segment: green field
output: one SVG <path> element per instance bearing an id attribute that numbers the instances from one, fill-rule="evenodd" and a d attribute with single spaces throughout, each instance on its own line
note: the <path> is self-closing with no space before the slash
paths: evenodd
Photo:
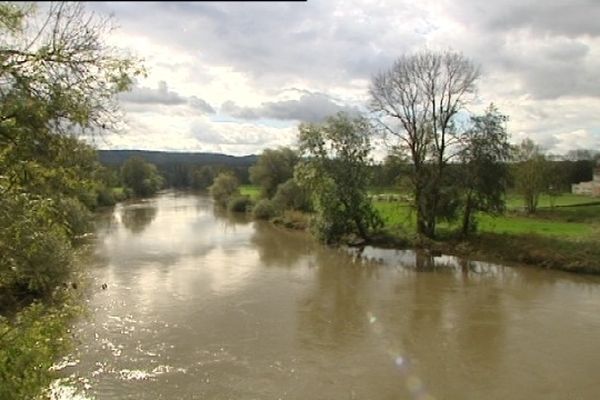
<path id="1" fill-rule="evenodd" d="M 520 235 L 533 234 L 557 239 L 564 238 L 572 240 L 588 240 L 595 237 L 600 238 L 600 199 L 567 193 L 554 197 L 554 207 L 551 207 L 551 198 L 545 194 L 540 197 L 538 213 L 529 216 L 523 212 L 523 199 L 516 194 L 508 194 L 506 200 L 507 211 L 504 215 L 496 216 L 481 214 L 478 218 L 478 230 L 482 233 Z M 380 201 L 376 200 L 372 203 L 384 222 L 385 227 L 395 230 L 401 230 L 408 233 L 415 231 L 416 220 L 414 212 L 408 203 L 397 201 Z M 260 188 L 255 185 L 240 185 L 241 194 L 249 196 L 255 200 L 259 198 Z M 386 187 L 378 187 L 367 190 L 370 195 L 379 195 L 400 194 L 397 189 Z M 458 223 L 450 224 L 442 221 L 438 226 L 441 234 L 460 229 Z"/>
<path id="2" fill-rule="evenodd" d="M 478 233 L 467 240 L 453 234 L 459 230 L 458 223 L 450 224 L 443 222 L 438 224 L 438 241 L 429 245 L 441 252 L 502 262 L 526 264 L 575 272 L 600 273 L 600 205 L 598 199 L 570 194 L 558 195 L 554 200 L 554 207 L 550 207 L 549 196 L 543 196 L 540 200 L 540 207 L 534 215 L 527 215 L 521 207 L 522 201 L 517 195 L 509 195 L 507 201 L 507 211 L 504 215 L 494 216 L 483 214 L 478 215 Z M 386 229 L 392 238 L 401 237 L 411 237 L 416 231 L 415 215 L 407 203 L 374 200 L 374 206 L 384 221 Z"/>
<path id="3" fill-rule="evenodd" d="M 509 195 L 507 199 L 507 213 L 499 216 L 492 216 L 484 214 L 479 215 L 478 222 L 478 228 L 481 233 L 510 234 L 535 234 L 548 237 L 588 240 L 593 237 L 600 237 L 600 204 L 598 199 L 570 194 L 563 194 L 555 198 L 555 207 L 550 207 L 550 200 L 548 196 L 541 196 L 540 201 L 540 207 L 537 213 L 533 215 L 528 215 L 521 211 L 522 199 L 515 195 Z M 395 229 L 402 228 L 407 231 L 415 230 L 415 215 L 408 204 L 399 202 L 374 201 L 374 205 L 387 227 Z M 439 227 L 442 232 L 459 229 L 457 224 L 440 223 Z M 378 189 L 377 193 L 385 193 Z"/>
<path id="4" fill-rule="evenodd" d="M 250 197 L 251 199 L 256 200 L 259 198 L 260 193 L 260 189 L 258 186 L 254 185 L 240 185 L 240 191 L 242 195 L 246 195 Z"/>

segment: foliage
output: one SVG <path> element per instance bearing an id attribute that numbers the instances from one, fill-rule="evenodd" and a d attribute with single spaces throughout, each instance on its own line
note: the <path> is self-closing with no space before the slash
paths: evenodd
<path id="1" fill-rule="evenodd" d="M 263 198 L 254 206 L 253 211 L 253 216 L 258 219 L 269 220 L 277 215 L 277 210 L 274 204 L 273 200 Z"/>
<path id="2" fill-rule="evenodd" d="M 60 306 L 54 305 L 48 306 L 38 302 L 32 304 L 20 311 L 13 320 L 0 317 L 0 383 L 0 399 L 36 399 L 41 387 L 47 387 L 56 374 L 51 368 L 55 361 L 68 349 L 69 343 L 65 334 L 70 324 L 70 320 L 77 313 L 77 308 L 69 304 L 73 300 L 65 300 Z"/>
<path id="3" fill-rule="evenodd" d="M 309 216 L 305 213 L 299 211 L 291 210 L 284 210 L 283 213 L 275 217 L 272 221 L 274 224 L 281 225 L 289 229 L 301 230 L 305 230 L 310 226 Z"/>
<path id="4" fill-rule="evenodd" d="M 278 186 L 292 178 L 294 172 L 294 168 L 298 161 L 298 155 L 292 149 L 285 147 L 281 147 L 277 149 L 265 149 L 254 166 L 250 167 L 249 172 L 251 182 L 261 187 L 261 197 L 272 198 L 276 191 Z"/>
<path id="5" fill-rule="evenodd" d="M 10 319 L 0 318 L 0 398 L 33 398 L 48 381 L 48 368 L 65 345 L 62 341 L 69 314 L 59 294 L 64 283 L 71 277 L 74 260 L 74 245 L 78 236 L 88 229 L 89 210 L 96 207 L 100 190 L 99 169 L 94 150 L 79 140 L 78 135 L 94 134 L 113 127 L 117 117 L 114 95 L 128 88 L 134 75 L 143 72 L 136 69 L 136 61 L 104 45 L 102 37 L 110 26 L 107 22 L 85 12 L 80 3 L 53 3 L 42 8 L 48 13 L 40 16 L 37 4 L 0 3 L 0 158 L 0 291 L 0 314 L 14 316 Z M 38 31 L 34 22 L 37 17 L 42 22 Z"/>
<path id="6" fill-rule="evenodd" d="M 22 194 L 14 196 L 8 196 L 4 195 L 0 197 L 0 224 L 3 228 L 0 232 L 0 292 L 1 296 L 0 307 L 7 308 L 15 305 L 20 299 L 32 296 L 37 297 L 48 297 L 54 288 L 64 281 L 68 275 L 72 264 L 72 255 L 66 220 L 59 224 L 54 221 L 62 221 L 53 201 L 28 194 Z"/>
<path id="7" fill-rule="evenodd" d="M 7 141 L 28 133 L 32 140 L 37 133 L 32 125 L 49 126 L 55 131 L 68 132 L 76 126 L 80 128 L 108 128 L 115 123 L 117 104 L 113 95 L 128 89 L 134 76 L 143 72 L 132 57 L 119 54 L 102 42 L 103 35 L 110 29 L 110 22 L 88 15 L 80 3 L 53 3 L 48 7 L 44 23 L 39 31 L 26 30 L 29 21 L 37 17 L 39 11 L 37 6 L 32 6 L 1 3 L 0 8 L 2 39 L 0 46 L 0 72 L 3 82 L 2 101 L 0 108 L 2 119 L 2 135 Z"/>
<path id="8" fill-rule="evenodd" d="M 548 188 L 549 166 L 548 162 L 538 146 L 531 139 L 524 139 L 521 143 L 515 150 L 515 158 L 517 162 L 514 168 L 514 173 L 516 188 L 517 192 L 521 194 L 525 204 L 525 208 L 528 213 L 535 213 L 537 209 L 539 196 Z"/>
<path id="9" fill-rule="evenodd" d="M 136 196 L 150 196 L 157 192 L 163 185 L 163 180 L 156 168 L 153 164 L 148 163 L 142 158 L 138 156 L 134 156 L 127 160 L 122 167 L 122 178 L 123 182 L 127 187 L 131 188 Z"/>
<path id="10" fill-rule="evenodd" d="M 198 190 L 206 190 L 212 183 L 214 179 L 214 172 L 212 167 L 204 165 L 200 167 L 193 170 L 191 174 L 191 188 Z"/>
<path id="11" fill-rule="evenodd" d="M 370 229 L 379 227 L 381 223 L 367 195 L 368 172 L 367 167 L 369 153 L 371 149 L 369 138 L 371 127 L 365 119 L 360 117 L 352 118 L 340 112 L 335 116 L 328 118 L 324 124 L 301 124 L 299 128 L 299 143 L 302 160 L 296 167 L 294 179 L 311 194 L 316 214 L 314 227 L 317 238 L 327 243 L 335 243 L 347 235 L 356 234 L 362 238 L 367 238 Z"/>
<path id="12" fill-rule="evenodd" d="M 435 236 L 436 221 L 440 217 L 449 217 L 448 211 L 452 211 L 452 198 L 443 197 L 451 191 L 443 187 L 448 181 L 445 177 L 447 166 L 454 156 L 461 135 L 454 118 L 463 108 L 475 91 L 475 84 L 479 74 L 477 67 L 468 59 L 461 54 L 449 51 L 439 53 L 428 51 L 409 55 L 400 56 L 390 69 L 375 76 L 370 86 L 371 109 L 376 115 L 380 127 L 385 135 L 390 135 L 398 140 L 393 149 L 399 149 L 408 155 L 412 164 L 410 175 L 417 220 L 417 233 L 431 237 Z"/>
<path id="13" fill-rule="evenodd" d="M 504 211 L 505 205 L 504 198 L 509 178 L 509 173 L 507 163 L 510 157 L 510 147 L 505 126 L 508 117 L 500 113 L 492 103 L 483 115 L 471 117 L 473 126 L 465 134 L 463 138 L 463 148 L 460 155 L 461 169 L 456 181 L 462 193 L 463 212 L 462 233 L 466 235 L 476 230 L 476 216 L 478 211 L 490 213 L 500 213 Z"/>
<path id="14" fill-rule="evenodd" d="M 273 205 L 280 210 L 295 210 L 307 212 L 311 210 L 310 194 L 303 188 L 292 178 L 281 184 L 277 187 L 277 191 L 273 197 Z"/>
<path id="15" fill-rule="evenodd" d="M 244 212 L 249 211 L 252 207 L 253 203 L 250 197 L 242 195 L 236 195 L 231 197 L 230 197 L 227 203 L 227 210 L 230 212 Z"/>
<path id="16" fill-rule="evenodd" d="M 396 186 L 406 186 L 406 180 L 410 175 L 410 165 L 407 158 L 403 152 L 396 148 L 392 147 L 384 159 L 382 163 L 373 166 L 373 176 L 372 181 L 375 186 L 385 187 Z"/>
<path id="17" fill-rule="evenodd" d="M 239 181 L 232 173 L 228 172 L 221 172 L 215 179 L 213 183 L 209 188 L 210 193 L 213 198 L 218 206 L 222 207 L 226 207 L 231 197 L 240 195 L 239 188 Z"/>

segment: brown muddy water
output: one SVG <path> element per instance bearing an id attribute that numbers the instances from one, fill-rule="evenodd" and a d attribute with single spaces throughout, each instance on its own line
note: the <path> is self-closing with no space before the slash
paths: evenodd
<path id="1" fill-rule="evenodd" d="M 529 268 L 512 268 L 442 256 L 433 258 L 413 252 L 365 248 L 362 256 L 317 245 L 307 234 L 287 231 L 268 224 L 219 214 L 208 197 L 170 192 L 149 200 L 120 205 L 99 220 L 89 299 L 89 315 L 74 325 L 77 349 L 56 366 L 65 377 L 52 385 L 56 399 L 554 399 L 600 399 L 600 278 Z"/>

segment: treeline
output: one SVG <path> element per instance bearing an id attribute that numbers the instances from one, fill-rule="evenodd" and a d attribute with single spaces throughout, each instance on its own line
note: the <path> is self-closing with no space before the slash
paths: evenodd
<path id="1" fill-rule="evenodd" d="M 413 178 L 415 168 L 408 158 L 398 154 L 389 155 L 382 164 L 374 164 L 369 157 L 372 150 L 370 139 L 375 133 L 372 125 L 364 118 L 340 114 L 330 117 L 324 124 L 300 124 L 297 149 L 283 147 L 264 150 L 256 164 L 249 169 L 249 180 L 261 190 L 257 199 L 241 194 L 239 180 L 230 172 L 219 172 L 209 190 L 218 206 L 233 212 L 250 212 L 257 219 L 269 219 L 295 227 L 310 226 L 317 237 L 327 243 L 368 239 L 382 228 L 381 219 L 373 208 L 372 197 L 367 194 L 367 189 L 379 186 L 405 194 L 395 200 L 408 201 L 414 210 L 418 207 Z M 477 231 L 477 215 L 481 213 L 500 214 L 505 211 L 506 193 L 509 189 L 521 195 L 524 209 L 529 213 L 536 213 L 539 196 L 546 193 L 551 198 L 570 189 L 571 181 L 590 180 L 595 160 L 556 160 L 557 156 L 546 156 L 531 139 L 514 146 L 509 145 L 504 123 L 508 118 L 491 105 L 482 115 L 471 115 L 472 126 L 460 148 L 460 158 L 446 166 L 444 181 L 438 182 L 439 198 L 437 220 L 458 221 L 461 235 L 467 236 Z"/>
<path id="2" fill-rule="evenodd" d="M 572 184 L 589 181 L 593 179 L 593 170 L 597 163 L 597 161 L 600 157 L 591 152 L 586 152 L 589 158 L 579 159 L 573 159 L 568 154 L 559 156 L 555 155 L 546 155 L 547 167 L 552 171 L 549 184 L 554 185 L 560 192 L 570 192 Z M 403 180 L 408 174 L 411 167 L 407 160 L 392 155 L 386 157 L 383 161 L 370 166 L 372 176 L 371 183 L 374 187 L 405 187 Z M 509 181 L 509 190 L 515 190 L 515 179 Z M 454 164 L 449 164 L 448 169 L 459 169 L 461 166 Z"/>
<path id="3" fill-rule="evenodd" d="M 150 168 L 160 176 L 159 188 L 167 188 L 205 190 L 210 186 L 217 175 L 223 172 L 230 172 L 243 184 L 250 183 L 249 176 L 249 167 L 256 163 L 257 156 L 238 157 L 219 154 L 205 153 L 178 153 L 143 151 L 115 150 L 105 151 L 99 151 L 99 158 L 111 176 L 107 178 L 114 188 L 122 187 L 127 191 L 125 197 L 150 195 L 156 191 L 133 190 L 133 186 L 139 186 L 130 172 L 130 178 L 125 182 L 123 173 L 124 168 L 138 170 L 145 168 Z M 135 173 L 139 181 L 153 175 L 149 170 L 144 173 Z M 136 167 L 132 167 L 131 160 L 135 160 Z M 116 200 L 122 200 L 118 195 Z"/>
<path id="4" fill-rule="evenodd" d="M 508 117 L 492 104 L 480 114 L 467 113 L 467 106 L 473 99 L 479 77 L 479 68 L 460 53 L 425 51 L 400 57 L 390 68 L 373 77 L 369 91 L 370 118 L 340 114 L 331 117 L 323 124 L 301 124 L 298 130 L 298 149 L 265 150 L 254 167 L 250 168 L 250 180 L 261 187 L 261 200 L 255 204 L 246 196 L 240 196 L 237 179 L 229 174 L 218 174 L 210 190 L 218 205 L 234 211 L 251 210 L 257 218 L 270 218 L 280 216 L 290 211 L 311 210 L 311 227 L 316 236 L 327 243 L 358 239 L 366 240 L 380 229 L 382 224 L 367 193 L 367 187 L 374 185 L 399 187 L 405 193 L 416 218 L 416 235 L 420 238 L 436 238 L 440 222 L 459 222 L 460 235 L 467 236 L 477 231 L 477 219 L 482 213 L 499 214 L 505 211 L 506 191 L 512 189 L 521 195 L 526 211 L 535 214 L 540 194 L 546 193 L 552 196 L 569 189 L 570 184 L 591 178 L 591 160 L 557 160 L 545 155 L 533 141 L 525 140 L 517 146 L 511 146 L 506 128 Z M 382 165 L 375 165 L 370 157 L 372 151 L 371 140 L 376 135 L 384 135 L 389 146 L 387 158 Z M 302 206 L 284 202 L 280 198 L 302 199 Z"/>
<path id="5" fill-rule="evenodd" d="M 234 176 L 239 184 L 244 185 L 258 182 L 257 177 L 253 180 L 251 174 L 252 166 L 260 158 L 253 156 L 245 160 L 241 166 L 236 163 L 220 164 L 209 164 L 180 163 L 171 161 L 167 155 L 159 165 L 152 164 L 143 154 L 132 156 L 117 163 L 104 164 L 102 171 L 98 174 L 104 188 L 98 200 L 98 205 L 113 205 L 118 201 L 135 196 L 148 196 L 163 188 L 207 190 L 219 174 L 228 173 Z M 568 154 L 563 156 L 549 155 L 544 157 L 547 175 L 544 185 L 552 192 L 569 192 L 572 184 L 592 180 L 593 169 L 596 164 L 598 156 L 591 152 L 586 152 L 590 159 L 574 159 Z M 365 167 L 370 177 L 369 186 L 377 188 L 393 188 L 405 191 L 410 191 L 409 175 L 412 167 L 408 159 L 397 154 L 390 154 L 380 163 L 369 162 Z M 460 163 L 452 163 L 447 166 L 450 175 L 460 174 L 463 167 Z M 516 181 L 512 175 L 507 182 L 507 190 L 517 190 Z M 507 168 L 511 168 L 518 163 L 515 159 L 505 162 Z M 127 172 L 127 178 L 124 177 L 124 171 L 150 169 L 145 172 Z M 147 179 L 145 189 L 143 185 L 143 179 Z M 123 191 L 117 189 L 123 187 Z"/>

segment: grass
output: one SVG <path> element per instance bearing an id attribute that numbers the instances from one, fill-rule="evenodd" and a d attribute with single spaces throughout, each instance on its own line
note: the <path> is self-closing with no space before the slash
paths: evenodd
<path id="1" fill-rule="evenodd" d="M 376 210 L 384 222 L 385 226 L 394 227 L 400 226 L 413 227 L 415 226 L 415 217 L 412 209 L 407 203 L 396 202 L 374 201 L 373 203 Z"/>
<path id="2" fill-rule="evenodd" d="M 550 207 L 550 198 L 546 195 L 540 196 L 540 205 L 537 213 L 533 215 L 527 215 L 521 211 L 523 200 L 515 194 L 508 194 L 507 199 L 507 213 L 500 216 L 493 216 L 482 214 L 478 217 L 480 231 L 487 233 L 524 234 L 537 234 L 543 236 L 584 238 L 595 232 L 594 225 L 600 225 L 600 199 L 567 193 L 555 197 L 555 207 Z M 412 230 L 415 226 L 415 215 L 408 203 L 400 202 L 374 201 L 375 208 L 379 213 L 387 227 L 395 228 L 401 226 Z M 439 227 L 443 230 L 457 229 L 457 224 L 440 223 Z M 373 193 L 395 193 L 390 189 L 378 188 L 371 191 Z"/>
<path id="3" fill-rule="evenodd" d="M 411 245 L 423 245 L 451 254 L 490 259 L 506 262 L 516 262 L 575 272 L 600 273 L 600 200 L 594 198 L 570 194 L 563 194 L 555 198 L 555 207 L 550 207 L 550 199 L 547 195 L 540 198 L 540 206 L 535 215 L 527 215 L 522 210 L 522 199 L 512 193 L 507 199 L 507 214 L 496 216 L 482 214 L 478 215 L 478 233 L 467 240 L 461 238 L 456 233 L 459 229 L 458 221 L 452 224 L 444 222 L 438 223 L 438 241 L 427 242 L 413 241 Z M 384 221 L 385 234 L 381 244 L 392 243 L 400 237 L 415 238 L 416 218 L 409 204 L 400 202 L 373 201 L 374 206 Z M 377 193 L 386 192 L 378 188 Z"/>
<path id="4" fill-rule="evenodd" d="M 240 193 L 243 195 L 249 196 L 252 200 L 258 200 L 260 196 L 260 189 L 258 186 L 254 185 L 240 185 Z"/>
<path id="5" fill-rule="evenodd" d="M 591 197 L 568 193 L 564 193 L 554 198 L 554 205 L 557 207 L 571 206 L 587 204 L 599 203 L 600 199 Z M 522 209 L 524 206 L 524 202 L 521 196 L 515 193 L 509 193 L 506 198 L 506 205 L 508 209 Z M 552 205 L 550 196 L 544 194 L 539 197 L 538 206 L 540 209 L 547 208 L 551 208 Z"/>
<path id="6" fill-rule="evenodd" d="M 570 222 L 541 219 L 538 217 L 533 217 L 514 215 L 506 215 L 495 217 L 487 215 L 480 215 L 478 219 L 479 226 L 478 227 L 481 232 L 488 233 L 523 234 L 536 234 L 542 236 L 554 237 L 583 238 L 592 234 L 594 230 L 590 224 L 578 222 Z"/>

